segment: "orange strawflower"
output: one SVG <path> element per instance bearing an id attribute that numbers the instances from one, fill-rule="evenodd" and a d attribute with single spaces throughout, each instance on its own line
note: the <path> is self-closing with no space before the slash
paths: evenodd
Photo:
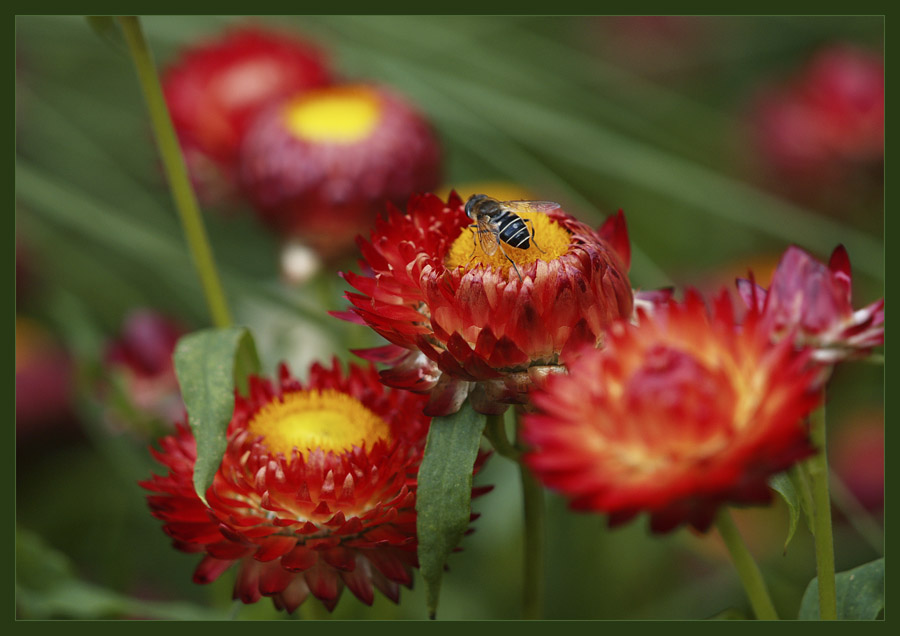
<path id="1" fill-rule="evenodd" d="M 685 522 L 702 531 L 709 527 L 719 506 L 726 504 L 762 504 L 771 499 L 766 479 L 813 453 L 804 417 L 819 403 L 822 373 L 811 363 L 811 351 L 797 352 L 788 341 L 773 345 L 769 339 L 769 329 L 758 313 L 752 312 L 737 326 L 729 298 L 723 294 L 710 312 L 697 292 L 689 292 L 683 304 L 671 301 L 653 314 L 642 314 L 638 327 L 623 321 L 613 326 L 603 349 L 586 349 L 569 367 L 569 374 L 553 377 L 532 396 L 538 413 L 524 415 L 522 437 L 531 448 L 524 459 L 542 483 L 570 498 L 572 508 L 608 514 L 611 526 L 622 523 L 646 511 L 653 531 L 666 532 Z"/>

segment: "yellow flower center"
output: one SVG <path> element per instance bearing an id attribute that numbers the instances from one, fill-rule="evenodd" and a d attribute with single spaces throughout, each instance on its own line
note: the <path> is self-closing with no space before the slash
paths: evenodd
<path id="1" fill-rule="evenodd" d="M 251 434 L 263 436 L 265 445 L 273 452 L 280 452 L 289 458 L 296 447 L 304 456 L 308 456 L 308 451 L 319 448 L 326 452 L 340 453 L 365 444 L 370 448 L 378 439 L 387 440 L 390 436 L 390 431 L 387 423 L 353 397 L 332 389 L 287 393 L 280 400 L 268 404 L 259 411 L 247 427 Z"/>
<path id="2" fill-rule="evenodd" d="M 468 269 L 481 264 L 491 267 L 495 267 L 508 272 L 511 260 L 520 268 L 538 260 L 551 261 L 558 258 L 567 252 L 570 244 L 570 234 L 561 226 L 544 213 L 536 212 L 525 212 L 517 215 L 525 221 L 528 231 L 535 230 L 528 249 L 517 249 L 506 243 L 501 243 L 492 254 L 488 255 L 482 248 L 477 233 L 477 227 L 465 227 L 449 249 L 445 262 L 450 269 L 462 266 Z M 495 240 L 490 236 L 486 236 L 490 240 Z"/>
<path id="3" fill-rule="evenodd" d="M 287 129 L 297 137 L 306 141 L 343 144 L 351 144 L 366 138 L 376 126 L 381 113 L 377 97 L 369 90 L 362 87 L 345 87 L 343 88 L 329 88 L 311 91 L 289 102 L 284 109 L 284 118 Z"/>

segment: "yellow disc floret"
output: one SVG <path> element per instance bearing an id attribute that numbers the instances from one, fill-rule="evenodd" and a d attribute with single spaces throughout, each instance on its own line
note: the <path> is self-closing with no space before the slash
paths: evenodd
<path id="1" fill-rule="evenodd" d="M 517 213 L 526 223 L 528 230 L 534 229 L 534 236 L 528 249 L 517 249 L 505 243 L 501 244 L 493 254 L 489 255 L 485 253 L 480 244 L 475 227 L 465 227 L 449 249 L 445 262 L 448 268 L 463 267 L 470 268 L 481 264 L 507 271 L 511 266 L 507 256 L 520 268 L 538 260 L 551 261 L 558 258 L 567 252 L 570 244 L 570 234 L 546 214 L 538 212 Z"/>
<path id="2" fill-rule="evenodd" d="M 286 106 L 284 112 L 285 123 L 288 130 L 300 139 L 316 142 L 349 144 L 357 142 L 368 137 L 378 122 L 380 115 L 380 106 L 375 94 L 363 87 L 344 87 L 340 88 L 328 88 L 311 91 L 289 102 Z"/>
<path id="3" fill-rule="evenodd" d="M 282 398 L 263 407 L 254 417 L 248 426 L 249 433 L 264 436 L 263 443 L 273 452 L 280 452 L 289 459 L 295 447 L 306 457 L 309 451 L 317 448 L 338 453 L 350 450 L 354 446 L 371 448 L 376 441 L 390 439 L 390 430 L 388 424 L 356 399 L 344 393 L 330 389 L 286 393 Z"/>

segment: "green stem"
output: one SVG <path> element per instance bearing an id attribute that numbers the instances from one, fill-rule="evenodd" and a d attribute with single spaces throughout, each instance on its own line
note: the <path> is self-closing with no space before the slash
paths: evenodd
<path id="1" fill-rule="evenodd" d="M 531 473 L 528 467 L 520 462 L 520 468 L 523 492 L 524 516 L 524 578 L 523 601 L 523 618 L 535 620 L 542 618 L 543 577 L 543 555 L 544 533 L 543 521 L 544 501 L 543 490 Z"/>
<path id="2" fill-rule="evenodd" d="M 518 463 L 522 452 L 512 445 L 509 440 L 506 433 L 504 415 L 488 415 L 484 433 L 494 449 L 500 455 Z"/>
<path id="3" fill-rule="evenodd" d="M 778 620 L 777 614 L 760 570 L 741 537 L 729 511 L 724 508 L 718 514 L 716 522 L 717 528 L 726 545 L 757 619 L 762 620 Z"/>
<path id="4" fill-rule="evenodd" d="M 519 464 L 522 487 L 524 520 L 523 589 L 523 618 L 528 619 L 541 619 L 543 612 L 542 605 L 543 589 L 544 499 L 543 490 L 521 459 L 523 452 L 520 443 L 513 444 L 507 438 L 504 415 L 488 415 L 484 433 L 497 453 Z M 518 417 L 516 429 L 518 434 Z"/>
<path id="5" fill-rule="evenodd" d="M 823 403 L 811 416 L 811 439 L 818 452 L 805 466 L 811 483 L 814 503 L 814 534 L 819 597 L 820 616 L 821 620 L 837 620 L 836 603 L 834 548 L 833 541 L 826 442 L 824 398 Z"/>
<path id="6" fill-rule="evenodd" d="M 183 157 L 165 101 L 156 68 L 138 18 L 134 16 L 119 16 L 118 20 L 123 30 L 148 108 L 154 133 L 172 194 L 203 289 L 213 322 L 216 327 L 228 327 L 232 322 L 196 198 L 187 171 Z"/>

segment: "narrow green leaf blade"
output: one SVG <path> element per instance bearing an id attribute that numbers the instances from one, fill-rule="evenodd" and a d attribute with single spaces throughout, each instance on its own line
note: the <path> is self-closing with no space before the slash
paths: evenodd
<path id="1" fill-rule="evenodd" d="M 884 557 L 853 569 L 837 574 L 835 580 L 836 587 L 837 617 L 843 620 L 874 620 L 884 607 Z M 811 581 L 803 595 L 798 620 L 819 620 L 818 583 L 817 577 Z"/>
<path id="2" fill-rule="evenodd" d="M 208 329 L 192 333 L 179 340 L 174 356 L 175 367 L 190 425 L 197 443 L 197 456 L 193 479 L 196 492 L 205 503 L 205 491 L 211 485 L 226 448 L 226 430 L 234 409 L 234 387 L 246 392 L 247 379 L 250 374 L 258 373 L 259 363 L 254 342 L 249 331 L 242 327 L 220 329 Z"/>
<path id="3" fill-rule="evenodd" d="M 109 32 L 116 30 L 115 18 L 110 16 L 103 16 L 87 15 L 85 18 L 89 25 L 96 33 L 102 37 L 107 37 Z"/>
<path id="4" fill-rule="evenodd" d="M 784 545 L 784 552 L 786 553 L 788 545 L 793 537 L 797 528 L 800 512 L 800 498 L 794 484 L 786 473 L 779 473 L 770 478 L 769 482 L 769 486 L 779 494 L 789 507 L 789 524 L 788 533 Z"/>
<path id="5" fill-rule="evenodd" d="M 100 38 L 104 40 L 120 53 L 126 53 L 126 45 L 114 17 L 108 16 L 85 16 L 89 25 Z"/>
<path id="6" fill-rule="evenodd" d="M 470 504 L 474 463 L 479 449 L 486 418 L 477 412 L 466 402 L 456 414 L 433 418 L 428 435 L 423 460 L 419 470 L 416 500 L 418 545 L 418 555 L 421 571 L 426 587 L 427 605 L 430 618 L 435 618 L 444 567 L 449 554 L 458 544 L 469 525 L 471 510 Z"/>

